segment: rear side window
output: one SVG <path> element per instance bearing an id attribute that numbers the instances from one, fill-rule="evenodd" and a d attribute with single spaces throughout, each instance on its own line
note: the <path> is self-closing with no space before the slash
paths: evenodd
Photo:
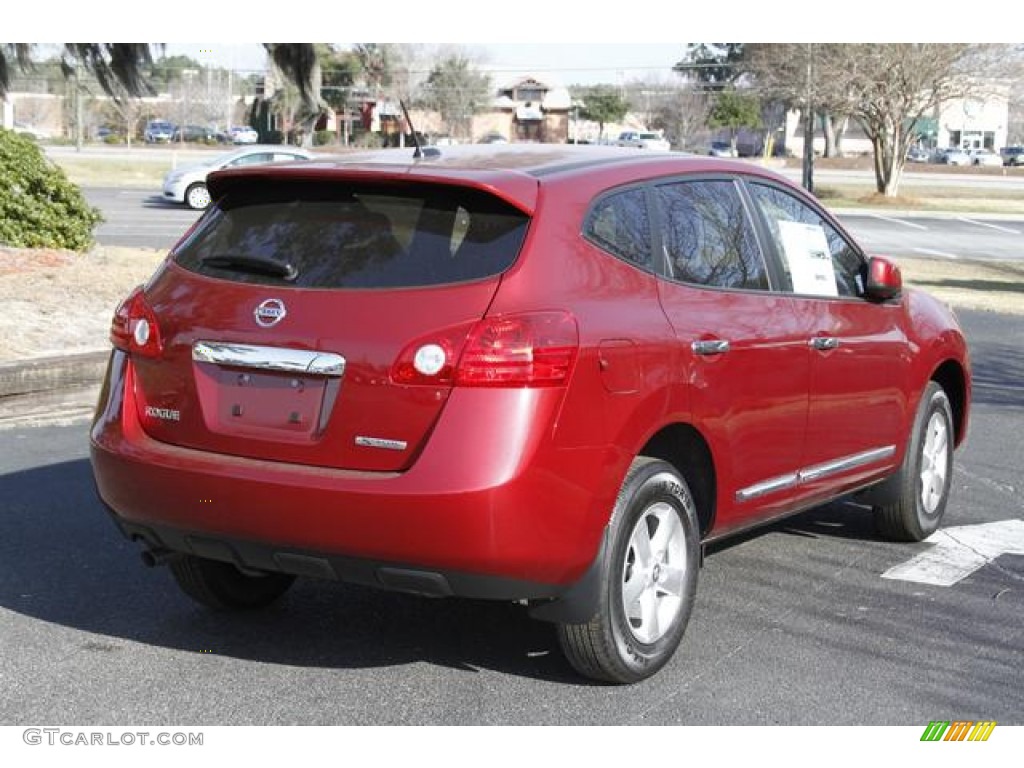
<path id="1" fill-rule="evenodd" d="M 499 274 L 513 263 L 521 248 L 529 218 L 519 210 L 487 193 L 460 187 L 429 185 L 378 185 L 337 182 L 314 183 L 276 179 L 230 190 L 175 251 L 174 260 L 182 267 L 204 275 L 240 282 L 314 288 L 391 288 L 430 286 L 481 279 Z"/>
<path id="2" fill-rule="evenodd" d="M 650 269 L 652 257 L 651 231 L 644 190 L 638 188 L 616 193 L 603 198 L 597 202 L 588 217 L 584 227 L 584 234 L 599 246 L 617 256 L 646 269 Z"/>
<path id="3" fill-rule="evenodd" d="M 709 180 L 674 183 L 658 186 L 657 193 L 663 220 L 662 237 L 663 245 L 674 278 L 683 282 L 719 288 L 768 290 L 769 285 L 765 263 L 751 223 L 735 185 L 730 181 Z"/>

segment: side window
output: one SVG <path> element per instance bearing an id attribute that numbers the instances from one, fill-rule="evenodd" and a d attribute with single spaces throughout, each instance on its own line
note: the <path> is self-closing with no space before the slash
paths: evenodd
<path id="1" fill-rule="evenodd" d="M 761 184 L 751 184 L 750 189 L 753 197 L 767 221 L 786 274 L 785 289 L 803 294 L 841 296 L 859 296 L 864 294 L 865 263 L 857 251 L 836 229 L 805 203 L 792 195 L 774 187 Z"/>
<path id="2" fill-rule="evenodd" d="M 722 288 L 768 290 L 769 284 L 765 263 L 752 226 L 736 187 L 732 181 L 709 180 L 667 184 L 657 187 L 657 194 L 663 217 L 663 245 L 674 279 L 700 285 Z"/>
<path id="3" fill-rule="evenodd" d="M 269 162 L 273 160 L 273 154 L 269 153 L 256 153 L 258 154 L 245 155 L 233 161 L 228 165 L 231 167 L 238 167 Z"/>
<path id="4" fill-rule="evenodd" d="M 584 226 L 584 234 L 602 248 L 645 269 L 651 269 L 652 251 L 649 217 L 644 189 L 631 189 L 610 195 L 600 200 L 591 211 Z"/>

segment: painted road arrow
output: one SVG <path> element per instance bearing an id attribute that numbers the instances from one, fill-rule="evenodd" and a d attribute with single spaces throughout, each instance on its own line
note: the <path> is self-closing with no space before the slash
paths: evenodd
<path id="1" fill-rule="evenodd" d="M 935 546 L 906 562 L 891 568 L 882 574 L 882 578 L 903 580 L 940 586 L 951 586 L 1003 554 L 1024 555 L 1024 521 L 1016 519 L 942 529 L 923 541 Z"/>

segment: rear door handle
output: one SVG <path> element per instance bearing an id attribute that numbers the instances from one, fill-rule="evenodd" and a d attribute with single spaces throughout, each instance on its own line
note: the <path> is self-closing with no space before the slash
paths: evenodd
<path id="1" fill-rule="evenodd" d="M 826 351 L 836 349 L 839 345 L 839 339 L 835 337 L 829 337 L 819 336 L 811 339 L 810 343 L 813 348 L 820 351 Z"/>
<path id="2" fill-rule="evenodd" d="M 730 342 L 727 340 L 703 340 L 693 342 L 691 346 L 693 352 L 698 355 L 705 356 L 709 356 L 723 354 L 730 350 Z"/>

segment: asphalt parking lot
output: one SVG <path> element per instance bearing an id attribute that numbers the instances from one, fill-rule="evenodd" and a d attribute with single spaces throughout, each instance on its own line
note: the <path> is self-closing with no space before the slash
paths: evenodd
<path id="1" fill-rule="evenodd" d="M 519 606 L 468 601 L 429 600 L 333 583 L 301 581 L 280 604 L 262 613 L 234 616 L 205 612 L 179 593 L 166 570 L 143 568 L 136 547 L 120 539 L 95 496 L 87 455 L 86 426 L 14 428 L 0 438 L 0 664 L 0 724 L 321 724 L 325 725 L 448 724 L 924 725 L 935 719 L 995 720 L 1002 724 L 1024 724 L 1024 555 L 1008 535 L 999 555 L 949 587 L 881 577 L 884 572 L 934 547 L 930 544 L 901 545 L 877 539 L 865 510 L 851 503 L 832 504 L 714 548 L 701 571 L 696 608 L 681 650 L 671 664 L 652 680 L 630 687 L 599 686 L 577 678 L 561 657 L 551 626 L 531 621 Z M 967 447 L 959 453 L 946 525 L 962 532 L 971 526 L 1024 519 L 1019 437 L 1024 428 L 1024 354 L 1012 340 L 1022 338 L 1024 320 L 1008 316 L 961 313 L 972 344 L 976 381 L 973 421 Z"/>

